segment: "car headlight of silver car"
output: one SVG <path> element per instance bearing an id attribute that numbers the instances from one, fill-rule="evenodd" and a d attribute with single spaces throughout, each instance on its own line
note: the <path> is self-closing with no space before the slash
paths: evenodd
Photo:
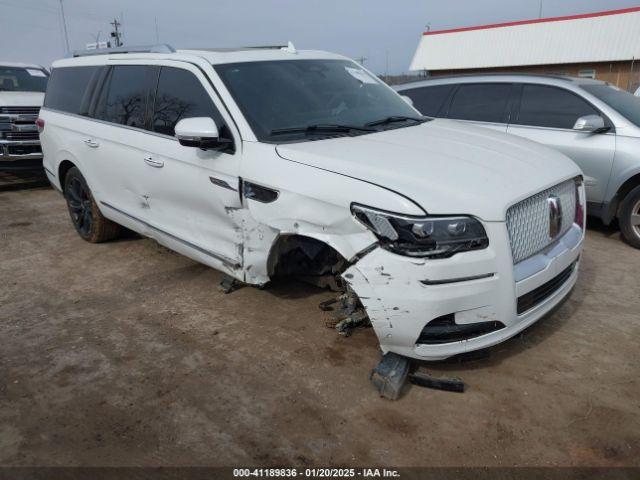
<path id="1" fill-rule="evenodd" d="M 484 228 L 478 220 L 469 216 L 436 216 L 414 217 L 384 211 L 354 203 L 350 206 L 352 213 L 359 221 L 376 235 L 382 247 L 397 254 L 413 257 L 442 258 L 449 258 L 457 253 L 487 248 L 489 242 Z"/>

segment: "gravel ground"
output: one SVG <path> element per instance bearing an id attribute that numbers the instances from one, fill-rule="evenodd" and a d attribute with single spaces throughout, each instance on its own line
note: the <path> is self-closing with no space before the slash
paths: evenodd
<path id="1" fill-rule="evenodd" d="M 431 373 L 461 376 L 469 387 L 463 395 L 413 387 L 396 403 L 378 398 L 367 378 L 379 358 L 374 331 L 363 328 L 347 339 L 324 327 L 318 303 L 331 297 L 331 293 L 293 282 L 281 282 L 263 290 L 244 288 L 226 296 L 216 289 L 222 274 L 160 247 L 151 240 L 134 237 L 97 246 L 83 242 L 72 229 L 62 198 L 51 189 L 0 193 L 0 465 L 49 466 L 253 465 L 520 466 L 640 466 L 640 421 L 639 380 L 640 296 L 638 292 L 640 253 L 620 241 L 618 232 L 600 227 L 588 231 L 581 276 L 571 298 L 559 310 L 519 336 L 493 349 L 490 358 L 466 363 L 429 365 Z"/>

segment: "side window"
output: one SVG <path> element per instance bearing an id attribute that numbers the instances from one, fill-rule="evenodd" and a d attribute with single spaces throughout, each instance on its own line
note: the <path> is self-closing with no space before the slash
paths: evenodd
<path id="1" fill-rule="evenodd" d="M 123 125 L 140 128 L 145 128 L 147 100 L 150 82 L 154 68 L 146 66 L 121 65 L 112 67 L 111 72 L 104 85 L 94 115 L 98 119 Z"/>
<path id="2" fill-rule="evenodd" d="M 574 93 L 556 87 L 528 84 L 523 86 L 522 97 L 519 113 L 515 124 L 568 129 L 573 128 L 577 119 L 582 116 L 591 115 L 599 115 L 598 111 L 587 102 Z"/>
<path id="3" fill-rule="evenodd" d="M 461 84 L 455 94 L 448 112 L 448 118 L 499 123 L 506 123 L 505 116 L 512 85 L 507 83 L 501 84 Z"/>
<path id="4" fill-rule="evenodd" d="M 184 69 L 169 67 L 162 67 L 158 83 L 152 120 L 153 131 L 174 137 L 174 128 L 180 119 L 193 117 L 209 117 L 213 119 L 222 133 L 224 122 L 208 93 L 195 75 Z"/>
<path id="5" fill-rule="evenodd" d="M 415 108 L 419 110 L 424 115 L 433 117 L 437 117 L 441 111 L 449 95 L 455 86 L 453 83 L 449 85 L 441 85 L 411 89 L 398 92 L 402 95 L 405 95 L 412 99 Z"/>
<path id="6" fill-rule="evenodd" d="M 47 87 L 44 103 L 44 107 L 70 113 L 83 115 L 87 115 L 90 104 L 90 99 L 93 92 L 93 85 L 102 67 L 94 66 L 87 66 L 83 67 L 67 67 L 55 68 L 52 72 Z"/>

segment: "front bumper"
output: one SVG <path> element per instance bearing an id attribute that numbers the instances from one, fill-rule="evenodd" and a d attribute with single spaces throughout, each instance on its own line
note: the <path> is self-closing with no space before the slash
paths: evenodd
<path id="1" fill-rule="evenodd" d="M 576 282 L 584 237 L 584 231 L 575 225 L 557 241 L 540 253 L 514 266 L 506 224 L 501 222 L 491 222 L 484 225 L 491 243 L 487 249 L 458 254 L 449 259 L 431 260 L 405 257 L 377 248 L 344 272 L 343 277 L 359 297 L 366 310 L 377 335 L 383 352 L 391 352 L 422 360 L 441 360 L 455 355 L 493 346 L 517 334 L 547 314 L 569 294 Z M 459 341 L 435 344 L 418 343 L 422 331 L 430 321 L 454 314 L 456 325 L 464 325 L 499 322 L 504 326 L 498 330 Z M 521 314 L 517 313 L 519 297 Z"/>
<path id="2" fill-rule="evenodd" d="M 0 167 L 4 170 L 38 170 L 42 168 L 43 155 L 39 140 L 19 141 L 14 141 L 0 140 Z"/>

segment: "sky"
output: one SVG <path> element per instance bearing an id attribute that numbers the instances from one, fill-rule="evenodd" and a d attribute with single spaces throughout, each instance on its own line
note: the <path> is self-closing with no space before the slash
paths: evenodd
<path id="1" fill-rule="evenodd" d="M 357 59 L 365 57 L 365 66 L 378 74 L 397 74 L 407 72 L 422 32 L 428 27 L 433 30 L 539 18 L 541 0 L 207 0 L 160 1 L 156 0 L 63 0 L 70 50 L 83 49 L 99 35 L 99 40 L 105 40 L 112 28 L 109 23 L 115 18 L 122 22 L 125 45 L 146 45 L 166 42 L 176 48 L 202 47 L 225 47 L 285 44 L 291 40 L 298 49 L 327 50 Z M 48 67 L 52 61 L 65 56 L 66 48 L 63 32 L 60 0 L 0 0 L 0 60 L 40 64 Z M 542 0 L 542 16 L 561 16 L 640 6 L 640 0 Z"/>

